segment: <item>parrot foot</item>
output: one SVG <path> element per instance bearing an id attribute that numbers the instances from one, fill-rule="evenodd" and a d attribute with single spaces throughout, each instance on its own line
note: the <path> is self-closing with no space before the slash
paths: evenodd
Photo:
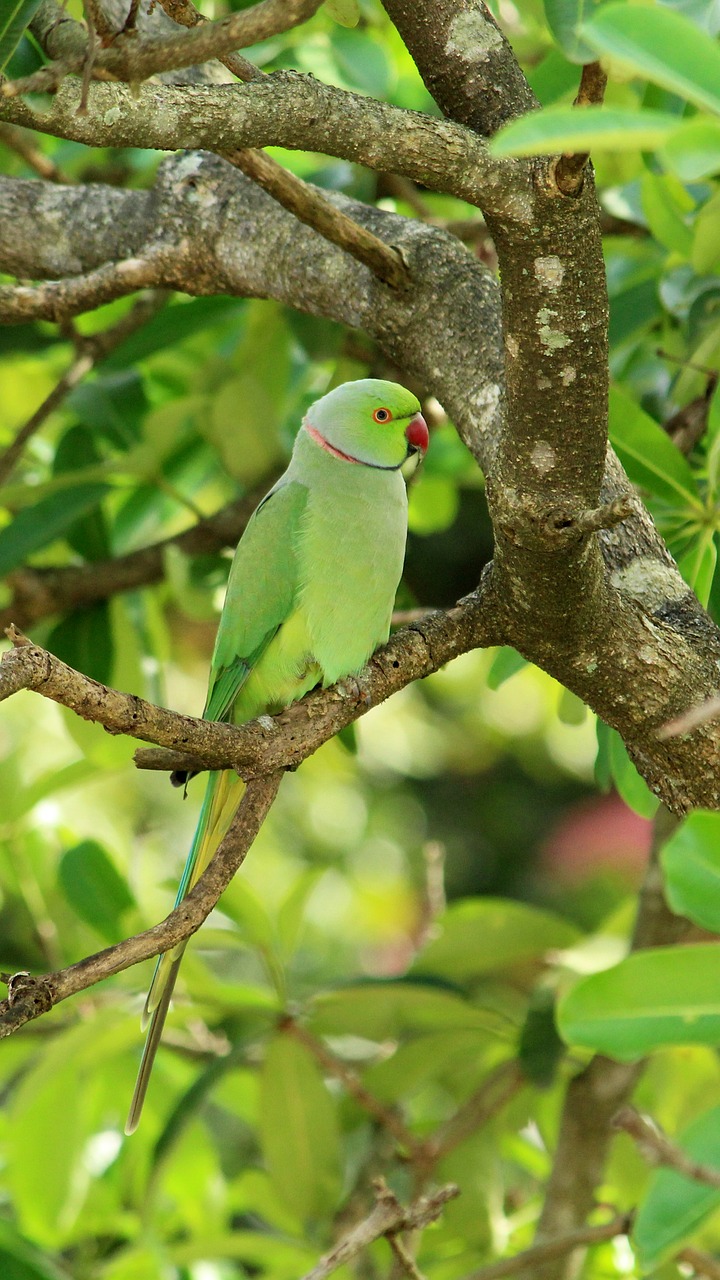
<path id="1" fill-rule="evenodd" d="M 372 704 L 371 694 L 367 672 L 362 672 L 357 676 L 347 676 L 337 682 L 335 687 L 341 700 L 349 701 L 355 705 L 369 708 Z"/>
<path id="2" fill-rule="evenodd" d="M 266 732 L 278 732 L 278 726 L 272 716 L 267 714 L 263 714 L 257 717 L 257 721 Z"/>

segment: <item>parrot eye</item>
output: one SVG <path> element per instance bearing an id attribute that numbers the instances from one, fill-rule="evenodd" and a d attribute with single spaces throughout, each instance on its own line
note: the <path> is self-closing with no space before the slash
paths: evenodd
<path id="1" fill-rule="evenodd" d="M 388 408 L 380 407 L 373 412 L 373 420 L 378 423 L 385 423 L 392 419 L 392 414 Z"/>

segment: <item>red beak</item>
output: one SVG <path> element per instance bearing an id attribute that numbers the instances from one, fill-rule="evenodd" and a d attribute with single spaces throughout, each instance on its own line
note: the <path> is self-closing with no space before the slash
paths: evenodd
<path id="1" fill-rule="evenodd" d="M 405 435 L 411 450 L 422 452 L 424 455 L 429 445 L 429 434 L 427 425 L 424 418 L 421 413 L 418 413 L 411 418 L 405 431 Z"/>

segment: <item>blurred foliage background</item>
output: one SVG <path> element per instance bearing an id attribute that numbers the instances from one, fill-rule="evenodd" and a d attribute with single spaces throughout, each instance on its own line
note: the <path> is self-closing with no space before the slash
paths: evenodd
<path id="1" fill-rule="evenodd" d="M 421 1241 L 419 1264 L 433 1280 L 449 1280 L 531 1242 L 567 1079 L 588 1052 L 563 1053 L 552 1019 L 553 997 L 576 977 L 608 968 L 625 955 L 656 805 L 613 736 L 551 679 L 507 651 L 470 654 L 379 708 L 284 779 L 280 796 L 244 868 L 199 936 L 190 944 L 139 1133 L 121 1137 L 141 1042 L 138 1017 L 151 968 L 127 971 L 5 1040 L 0 1051 L 0 1272 L 5 1280 L 222 1280 L 240 1275 L 297 1278 L 369 1204 L 369 1179 L 382 1172 L 401 1198 L 453 1179 L 463 1191 Z M 397 377 L 362 336 L 265 301 L 154 297 L 145 323 L 108 352 L 44 422 L 1 487 L 0 568 L 6 605 L 22 586 L 24 569 L 102 562 L 174 535 L 242 494 L 269 485 L 284 465 L 305 407 L 337 382 L 368 375 Z M 686 572 L 717 618 L 717 444 L 720 415 L 710 375 L 720 353 L 720 199 L 713 175 L 688 183 L 640 149 L 598 154 L 611 302 L 614 442 Z M 0 969 L 53 970 L 155 922 L 168 911 L 195 821 L 203 782 L 193 783 L 185 803 L 162 776 L 133 770 L 132 745 L 29 693 L 4 703 L 0 720 Z M 199 714 L 230 552 L 190 557 L 166 546 L 163 582 L 37 622 L 31 636 L 86 674 L 179 710 Z M 425 401 L 433 439 L 422 473 L 411 481 L 409 550 L 398 610 L 444 607 L 475 586 L 492 546 L 481 476 L 437 402 Z M 328 82 L 437 114 L 409 56 L 376 0 L 360 0 L 360 24 L 349 29 L 323 9 L 310 23 L 249 52 L 264 69 L 294 67 Z M 136 305 L 126 299 L 62 327 L 41 323 L 0 329 L 0 443 L 6 448 L 75 360 L 78 337 L 110 332 Z M 327 158 L 274 151 L 283 164 L 316 184 L 447 226 L 492 265 L 493 250 L 476 209 Z M 0 129 L 0 164 L 7 175 L 150 187 L 158 153 L 94 150 L 41 136 L 23 140 Z M 639 1096 L 673 1133 L 708 1113 L 718 1096 L 714 1031 L 702 1042 L 658 1049 Z M 623 1237 L 594 1248 L 584 1265 L 586 1276 L 680 1275 L 675 1255 L 691 1230 L 707 1248 L 720 1247 L 717 1193 L 665 1239 L 666 1211 L 657 1199 L 637 1255 Z M 579 73 L 554 38 L 539 0 L 503 0 L 497 12 L 544 105 L 572 101 Z M 601 1199 L 620 1211 L 637 1204 L 650 1175 L 629 1141 L 618 1141 Z M 685 112 L 683 100 L 636 78 L 610 83 L 609 104 Z M 342 1276 L 389 1276 L 393 1258 L 382 1240 Z M 22 39 L 7 73 L 26 74 L 41 62 L 31 37 Z M 682 6 L 716 34 L 717 6 Z M 228 8 L 208 0 L 202 11 L 215 18 Z"/>

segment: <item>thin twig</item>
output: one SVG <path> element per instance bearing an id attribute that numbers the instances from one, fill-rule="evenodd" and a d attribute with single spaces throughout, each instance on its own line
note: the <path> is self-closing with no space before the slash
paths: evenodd
<path id="1" fill-rule="evenodd" d="M 565 196 L 576 196 L 581 191 L 584 179 L 584 171 L 590 157 L 588 152 L 574 154 L 564 154 L 552 164 L 551 168 L 556 186 Z M 579 89 L 574 105 L 580 108 L 585 106 L 602 104 L 607 83 L 607 75 L 598 60 L 584 65 L 582 71 Z"/>
<path id="2" fill-rule="evenodd" d="M 667 1138 L 654 1120 L 640 1114 L 634 1107 L 628 1106 L 621 1109 L 613 1119 L 613 1127 L 627 1133 L 636 1144 L 641 1154 L 648 1163 L 672 1169 L 686 1178 L 720 1190 L 720 1170 L 692 1159 L 678 1146 Z"/>
<path id="3" fill-rule="evenodd" d="M 438 1161 L 459 1145 L 470 1135 L 486 1125 L 507 1105 L 527 1082 L 517 1061 L 513 1059 L 502 1063 L 491 1072 L 481 1084 L 438 1131 L 425 1141 L 422 1160 L 426 1167 L 432 1168 Z"/>
<path id="4" fill-rule="evenodd" d="M 311 227 L 332 243 L 336 244 L 366 266 L 382 281 L 394 288 L 408 288 L 411 282 L 409 271 L 399 252 L 346 215 L 311 185 L 284 169 L 262 151 L 254 149 L 237 149 L 230 151 L 222 150 L 217 153 L 260 185 L 300 221 Z"/>
<path id="5" fill-rule="evenodd" d="M 558 1237 L 537 1244 L 509 1258 L 503 1259 L 470 1273 L 464 1280 L 499 1280 L 503 1277 L 527 1271 L 531 1274 L 533 1268 L 566 1256 L 577 1249 L 606 1241 L 630 1232 L 632 1225 L 632 1214 L 623 1214 L 605 1224 L 583 1227 Z"/>
<path id="6" fill-rule="evenodd" d="M 110 47 L 97 54 L 92 75 L 112 78 L 129 83 L 138 83 L 155 74 L 196 65 L 285 32 L 309 19 L 320 6 L 321 0 L 261 0 L 258 4 L 230 15 L 218 21 L 199 24 L 181 35 L 163 38 L 139 39 L 133 33 L 119 36 Z M 33 92 L 54 91 L 67 75 L 83 70 L 84 56 L 77 53 L 52 63 L 29 76 L 2 84 L 0 93 L 10 97 Z"/>
<path id="7" fill-rule="evenodd" d="M 120 345 L 125 339 L 144 325 L 165 303 L 167 296 L 166 292 L 157 290 L 140 299 L 118 323 L 88 339 L 78 338 L 76 344 L 79 349 L 74 361 L 42 403 L 20 429 L 12 442 L 0 455 L 0 486 L 6 482 L 28 442 L 68 395 L 97 364 Z"/>
<path id="8" fill-rule="evenodd" d="M 68 178 L 57 165 L 40 151 L 31 132 L 19 126 L 6 123 L 0 123 L 0 142 L 15 152 L 44 180 L 64 184 L 70 183 L 72 179 Z"/>
<path id="9" fill-rule="evenodd" d="M 244 860 L 276 796 L 282 774 L 277 771 L 249 783 L 230 826 L 210 864 L 188 896 L 159 924 L 62 970 L 35 978 L 25 974 L 12 976 L 7 1000 L 0 1002 L 0 1038 L 8 1036 L 61 1001 L 94 985 L 99 981 L 170 949 L 196 932 L 210 913 Z"/>
<path id="10" fill-rule="evenodd" d="M 410 1277 L 410 1280 L 427 1280 L 419 1270 L 412 1255 L 407 1247 L 397 1235 L 391 1234 L 387 1236 L 388 1242 L 398 1264 L 398 1270 L 402 1273 Z"/>
<path id="11" fill-rule="evenodd" d="M 58 322 L 88 310 L 94 309 L 138 290 L 163 285 L 166 276 L 171 276 L 182 252 L 182 246 L 169 247 L 148 247 L 144 255 L 104 265 L 86 274 L 32 286 L 0 286 L 0 324 L 13 324 L 36 319 Z"/>
<path id="12" fill-rule="evenodd" d="M 690 732 L 696 728 L 720 716 L 720 696 L 716 695 L 689 709 L 665 723 L 656 730 L 656 736 L 661 741 Z"/>
<path id="13" fill-rule="evenodd" d="M 431 1195 L 418 1198 L 408 1208 L 403 1207 L 382 1180 L 378 1179 L 374 1184 L 377 1202 L 368 1217 L 351 1229 L 330 1252 L 325 1255 L 312 1270 L 304 1276 L 302 1280 L 323 1280 L 379 1238 L 401 1232 L 425 1227 L 438 1218 L 447 1202 L 459 1194 L 456 1185 L 449 1184 Z"/>
<path id="14" fill-rule="evenodd" d="M 709 1277 L 709 1280 L 720 1280 L 720 1261 L 707 1253 L 692 1246 L 686 1246 L 675 1256 L 675 1261 L 691 1266 L 696 1275 Z"/>

